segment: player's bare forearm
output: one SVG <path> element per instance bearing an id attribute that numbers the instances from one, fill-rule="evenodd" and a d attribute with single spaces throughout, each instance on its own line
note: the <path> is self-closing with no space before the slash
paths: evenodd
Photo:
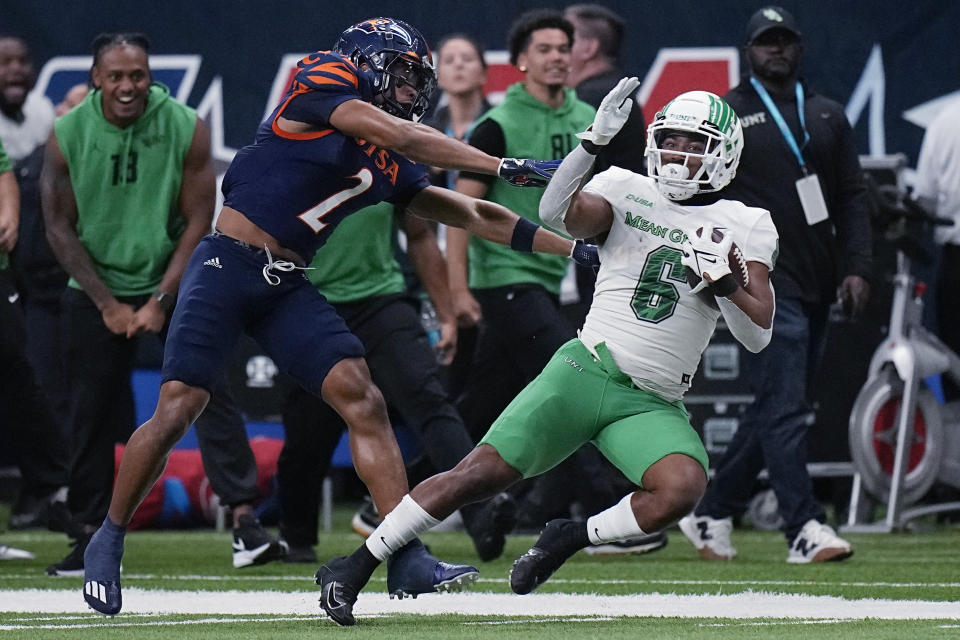
<path id="1" fill-rule="evenodd" d="M 370 104 L 359 100 L 349 100 L 336 107 L 330 116 L 330 124 L 344 134 L 360 138 L 381 147 L 393 150 L 414 161 L 444 169 L 462 169 L 478 173 L 497 175 L 499 160 L 477 149 L 444 134 L 428 126 L 397 118 Z"/>
<path id="2" fill-rule="evenodd" d="M 461 228 L 487 240 L 509 246 L 511 242 L 518 218 L 516 214 L 501 205 L 488 201 L 478 199 L 437 187 L 427 187 L 412 200 L 408 210 L 414 214 L 433 219 L 443 223 Z M 537 252 L 568 256 L 573 248 L 573 242 L 541 227 L 534 234 L 533 250 Z"/>
<path id="3" fill-rule="evenodd" d="M 500 159 L 489 155 L 477 148 L 446 135 L 428 126 L 417 123 L 411 123 L 415 134 L 404 149 L 397 149 L 400 153 L 413 160 L 436 167 L 448 169 L 457 169 L 497 176 Z"/>
<path id="4" fill-rule="evenodd" d="M 488 240 L 510 246 L 518 216 L 501 205 L 485 200 L 474 200 L 474 205 L 480 220 L 472 226 L 465 227 L 471 232 Z M 533 241 L 533 251 L 540 253 L 559 255 L 566 257 L 570 255 L 573 247 L 573 242 L 541 226 L 536 231 Z"/>
<path id="5" fill-rule="evenodd" d="M 759 327 L 767 329 L 772 325 L 774 309 L 774 295 L 769 283 L 769 275 L 766 266 L 761 263 L 752 261 L 747 263 L 750 279 L 750 283 L 746 289 L 739 287 L 727 298 L 736 305 Z"/>

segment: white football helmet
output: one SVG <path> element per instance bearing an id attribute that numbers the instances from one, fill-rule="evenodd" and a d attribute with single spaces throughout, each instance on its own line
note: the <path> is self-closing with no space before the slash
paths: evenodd
<path id="1" fill-rule="evenodd" d="M 717 191 L 723 188 L 734 178 L 743 147 L 743 135 L 740 120 L 732 108 L 723 99 L 707 91 L 691 91 L 679 95 L 666 105 L 657 114 L 647 130 L 646 154 L 648 175 L 655 180 L 661 193 L 671 200 L 684 200 L 696 194 Z M 706 151 L 702 154 L 671 150 L 665 152 L 659 147 L 671 131 L 701 138 L 706 144 Z M 661 159 L 662 152 L 674 156 L 684 156 L 684 164 L 670 163 L 664 164 Z M 688 167 L 689 157 L 699 158 L 703 164 L 692 176 Z"/>

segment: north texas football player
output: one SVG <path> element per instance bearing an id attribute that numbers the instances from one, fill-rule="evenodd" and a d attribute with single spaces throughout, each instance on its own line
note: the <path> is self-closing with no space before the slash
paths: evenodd
<path id="1" fill-rule="evenodd" d="M 492 496 L 521 479 L 543 474 L 589 441 L 640 488 L 586 521 L 550 520 L 534 546 L 514 563 L 509 580 L 514 593 L 527 594 L 540 585 L 576 550 L 661 530 L 692 510 L 706 490 L 708 455 L 681 402 L 721 313 L 737 339 L 752 351 L 762 350 L 770 338 L 775 300 L 768 276 L 777 255 L 777 234 L 768 212 L 723 199 L 700 207 L 683 203 L 693 195 L 720 190 L 734 177 L 743 143 L 741 126 L 735 112 L 719 97 L 702 91 L 681 94 L 660 111 L 648 130 L 649 178 L 613 166 L 583 185 L 598 152 L 622 127 L 633 104 L 629 97 L 639 84 L 635 77 L 622 80 L 603 100 L 591 128 L 579 135 L 584 142 L 566 156 L 544 193 L 539 212 L 545 223 L 576 238 L 601 237 L 599 273 L 592 306 L 579 336 L 561 347 L 538 376 L 510 403 L 477 446 L 454 468 L 417 484 L 353 555 L 334 559 L 321 567 L 320 579 L 352 603 L 378 563 L 462 505 Z M 750 276 L 746 289 L 731 274 L 727 255 L 734 241 L 741 249 Z M 694 293 L 685 276 L 685 267 L 694 270 L 716 302 Z M 700 237 L 690 231 L 704 228 Z"/>

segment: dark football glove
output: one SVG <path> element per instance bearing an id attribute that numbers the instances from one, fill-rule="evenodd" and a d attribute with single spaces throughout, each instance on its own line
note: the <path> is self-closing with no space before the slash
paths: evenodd
<path id="1" fill-rule="evenodd" d="M 502 158 L 498 168 L 498 176 L 515 186 L 526 187 L 545 187 L 560 164 L 562 160 L 547 160 L 543 161 L 528 159 Z"/>
<path id="2" fill-rule="evenodd" d="M 600 264 L 600 260 L 597 246 L 585 243 L 584 241 L 577 239 L 570 254 L 569 258 L 581 265 L 592 268 L 595 274 L 599 270 Z"/>

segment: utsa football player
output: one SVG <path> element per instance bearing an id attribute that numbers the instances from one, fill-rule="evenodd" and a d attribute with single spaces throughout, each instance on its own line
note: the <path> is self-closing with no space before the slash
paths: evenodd
<path id="1" fill-rule="evenodd" d="M 345 215 L 386 200 L 410 213 L 455 226 L 521 251 L 540 251 L 595 262 L 595 253 L 493 204 L 430 185 L 425 165 L 497 175 L 519 186 L 543 186 L 557 163 L 495 158 L 414 121 L 427 110 L 436 81 L 431 51 L 421 34 L 405 22 L 380 17 L 357 24 L 344 31 L 333 50 L 306 55 L 281 102 L 260 127 L 253 143 L 239 150 L 223 180 L 224 203 L 213 233 L 203 238 L 189 260 L 181 284 L 166 343 L 157 411 L 130 438 L 119 468 L 108 515 L 85 551 L 84 598 L 93 609 L 112 616 L 121 610 L 120 566 L 126 524 L 164 468 L 168 453 L 208 403 L 212 386 L 243 330 L 259 342 L 281 370 L 333 407 L 348 424 L 352 458 L 380 513 L 390 513 L 408 489 L 404 466 L 381 393 L 371 380 L 362 345 L 302 272 Z M 476 568 L 439 562 L 417 541 L 410 542 L 389 569 L 393 589 L 410 595 L 460 587 L 476 579 Z M 328 612 L 339 606 L 332 593 L 323 592 Z"/>

